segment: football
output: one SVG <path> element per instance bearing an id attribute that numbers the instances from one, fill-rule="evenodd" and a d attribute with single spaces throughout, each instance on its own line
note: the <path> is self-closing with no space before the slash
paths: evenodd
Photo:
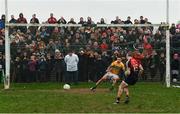
<path id="1" fill-rule="evenodd" d="M 130 74 L 130 70 L 128 68 L 125 72 L 125 76 L 129 76 Z"/>
<path id="2" fill-rule="evenodd" d="M 175 78 L 173 78 L 173 82 L 177 82 L 177 79 Z"/>
<path id="3" fill-rule="evenodd" d="M 63 89 L 68 90 L 70 89 L 70 85 L 68 84 L 64 84 Z"/>

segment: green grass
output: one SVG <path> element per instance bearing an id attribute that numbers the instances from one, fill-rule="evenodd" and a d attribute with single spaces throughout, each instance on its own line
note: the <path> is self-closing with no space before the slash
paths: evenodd
<path id="1" fill-rule="evenodd" d="M 167 88 L 160 83 L 140 82 L 133 86 L 130 87 L 130 103 L 128 104 L 121 103 L 118 105 L 114 105 L 113 103 L 115 99 L 116 93 L 116 89 L 112 92 L 108 92 L 109 83 L 105 83 L 100 86 L 97 90 L 97 92 L 90 92 L 88 89 L 94 84 L 90 83 L 82 83 L 78 85 L 71 85 L 72 89 L 68 91 L 62 89 L 63 84 L 53 83 L 44 83 L 22 84 L 12 84 L 11 89 L 7 90 L 0 89 L 0 113 L 4 112 L 5 113 L 9 113 L 9 112 L 13 113 L 40 112 L 47 112 L 51 113 L 64 112 L 74 113 L 85 112 L 139 112 L 176 112 L 176 113 L 180 112 L 180 88 Z M 98 91 L 103 88 L 108 90 L 103 92 Z M 86 91 L 81 91 L 83 87 Z M 1 89 L 4 85 L 0 85 Z"/>

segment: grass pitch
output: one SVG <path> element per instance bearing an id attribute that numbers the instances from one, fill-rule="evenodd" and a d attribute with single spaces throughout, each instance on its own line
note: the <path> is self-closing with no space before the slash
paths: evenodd
<path id="1" fill-rule="evenodd" d="M 39 112 L 46 113 L 46 112 L 51 113 L 64 112 L 73 113 L 77 113 L 84 112 L 82 113 L 93 112 L 117 112 L 115 113 L 123 112 L 154 112 L 173 112 L 180 113 L 180 88 L 167 88 L 163 85 L 159 83 L 140 82 L 133 86 L 130 87 L 130 103 L 125 105 L 122 101 L 120 104 L 116 105 L 112 104 L 115 100 L 117 89 L 111 92 L 108 89 L 110 83 L 104 83 L 97 88 L 96 92 L 92 92 L 88 89 L 95 84 L 91 83 L 81 83 L 77 85 L 72 85 L 70 90 L 67 91 L 63 90 L 63 84 L 53 83 L 43 83 L 21 84 L 12 84 L 11 89 L 7 90 L 0 89 L 0 112 L 7 113 L 11 112 L 12 113 L 27 113 L 25 112 L 35 113 Z M 4 86 L 1 84 L 1 89 Z M 123 96 L 122 100 L 125 98 Z"/>

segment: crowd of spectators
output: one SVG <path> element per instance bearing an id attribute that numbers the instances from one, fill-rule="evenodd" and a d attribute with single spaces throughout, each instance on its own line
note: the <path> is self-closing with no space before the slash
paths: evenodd
<path id="1" fill-rule="evenodd" d="M 150 75 L 150 79 L 153 80 L 157 73 L 157 69 L 160 73 L 160 80 L 162 81 L 164 76 L 165 66 L 165 48 L 166 32 L 165 34 L 166 27 L 161 26 L 157 29 L 150 27 L 96 27 L 94 22 L 89 16 L 86 22 L 81 16 L 79 22 L 75 22 L 72 17 L 68 22 L 62 16 L 58 21 L 51 12 L 50 16 L 45 23 L 54 24 L 56 23 L 61 24 L 82 24 L 82 27 L 25 27 L 27 26 L 19 27 L 9 27 L 9 36 L 11 47 L 11 81 L 16 82 L 39 82 L 52 81 L 53 74 L 57 78 L 53 80 L 59 82 L 64 82 L 65 72 L 65 68 L 64 57 L 69 50 L 73 50 L 77 54 L 79 58 L 79 81 L 95 81 L 104 74 L 105 70 L 110 63 L 115 59 L 117 55 L 121 55 L 125 62 L 126 52 L 134 50 L 138 50 L 145 55 L 142 61 L 145 70 L 149 71 Z M 0 65 L 1 69 L 4 69 L 5 49 L 5 15 L 2 15 L 0 22 Z M 111 21 L 111 24 L 152 24 L 147 20 L 149 19 L 142 16 L 138 19 L 134 19 L 134 21 L 132 21 L 130 16 L 127 17 L 127 20 L 123 21 L 117 16 L 115 20 Z M 172 43 L 176 43 L 174 49 L 177 49 L 178 49 L 178 43 L 180 40 L 180 25 L 171 24 L 173 25 L 170 28 L 170 36 Z M 18 20 L 12 15 L 9 23 L 27 23 L 27 19 L 20 12 Z M 38 19 L 34 13 L 29 23 L 40 23 Z M 107 24 L 102 17 L 97 24 Z M 147 80 L 147 75 L 143 76 L 143 80 Z M 176 53 L 176 50 L 172 53 Z"/>

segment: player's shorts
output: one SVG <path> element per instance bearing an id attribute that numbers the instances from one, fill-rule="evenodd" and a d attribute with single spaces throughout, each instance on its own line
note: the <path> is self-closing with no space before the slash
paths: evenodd
<path id="1" fill-rule="evenodd" d="M 125 82 L 129 85 L 133 85 L 136 84 L 137 80 L 138 82 L 138 76 L 139 72 L 137 71 L 132 71 L 129 76 L 126 77 L 124 81 Z"/>
<path id="2" fill-rule="evenodd" d="M 113 79 L 118 79 L 119 77 L 119 76 L 110 72 L 107 72 L 104 77 L 110 80 Z"/>

